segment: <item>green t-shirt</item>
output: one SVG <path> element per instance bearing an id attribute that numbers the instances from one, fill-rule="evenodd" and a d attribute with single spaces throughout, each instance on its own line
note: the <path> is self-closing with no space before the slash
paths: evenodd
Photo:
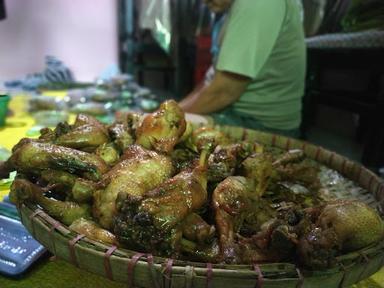
<path id="1" fill-rule="evenodd" d="M 276 129 L 294 129 L 299 127 L 301 120 L 302 97 L 304 92 L 304 84 L 306 61 L 306 50 L 304 42 L 304 35 L 299 6 L 297 0 L 234 0 L 226 19 L 218 60 L 215 66 L 217 70 L 230 72 L 250 77 L 252 81 L 238 101 L 233 104 L 232 108 L 240 115 L 251 116 L 261 122 L 264 126 Z"/>

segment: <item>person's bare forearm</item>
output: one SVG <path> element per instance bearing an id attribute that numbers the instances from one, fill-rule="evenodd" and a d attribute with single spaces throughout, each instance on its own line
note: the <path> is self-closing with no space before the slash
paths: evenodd
<path id="1" fill-rule="evenodd" d="M 192 113 L 192 111 L 190 111 L 191 106 L 193 106 L 193 102 L 194 102 L 196 97 L 201 94 L 204 89 L 206 85 L 202 82 L 196 87 L 195 87 L 193 91 L 189 93 L 186 97 L 179 102 L 179 106 L 186 112 L 188 112 Z M 199 112 L 195 112 L 193 113 L 197 113 Z"/>
<path id="2" fill-rule="evenodd" d="M 195 90 L 193 94 L 188 95 L 188 97 L 184 99 L 179 103 L 182 109 L 187 112 L 201 114 L 207 114 L 221 110 L 228 106 L 237 100 L 237 98 L 232 97 L 228 93 L 224 93 L 220 91 L 215 91 L 212 87 L 208 85 L 209 86 L 202 86 L 199 90 Z"/>
<path id="3" fill-rule="evenodd" d="M 202 114 L 207 114 L 221 110 L 235 102 L 242 94 L 250 81 L 249 79 L 241 76 L 223 72 L 218 72 L 215 76 L 212 82 L 206 85 L 202 84 L 179 103 L 182 109 L 187 112 Z"/>

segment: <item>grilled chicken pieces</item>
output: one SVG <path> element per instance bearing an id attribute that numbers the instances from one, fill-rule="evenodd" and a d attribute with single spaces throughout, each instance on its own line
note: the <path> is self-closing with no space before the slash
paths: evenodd
<path id="1" fill-rule="evenodd" d="M 347 200 L 326 202 L 320 196 L 319 165 L 306 158 L 302 150 L 291 150 L 284 154 L 248 141 L 235 142 L 219 130 L 207 127 L 196 128 L 190 123 L 186 123 L 183 112 L 174 100 L 164 102 L 156 112 L 144 116 L 133 113 L 121 115 L 112 125 L 104 125 L 91 116 L 79 115 L 73 125 L 61 123 L 54 129 L 45 128 L 38 139 L 23 139 L 13 148 L 11 157 L 7 161 L 0 163 L 0 177 L 6 178 L 10 172 L 17 170 L 17 176 L 12 185 L 10 196 L 14 204 L 33 203 L 43 208 L 48 214 L 67 225 L 73 230 L 97 241 L 162 256 L 214 263 L 240 264 L 287 261 L 314 269 L 327 268 L 332 265 L 336 256 L 376 244 L 384 238 L 384 225 L 379 215 L 372 209 L 360 202 Z M 289 188 L 296 185 L 307 192 L 298 192 Z"/>
<path id="2" fill-rule="evenodd" d="M 25 201 L 30 201 L 38 204 L 46 210 L 49 214 L 57 219 L 63 223 L 67 225 L 71 225 L 74 221 L 80 218 L 90 218 L 91 216 L 90 206 L 86 204 L 79 204 L 74 202 L 66 201 L 65 202 L 52 199 L 47 197 L 42 194 L 46 191 L 39 186 L 30 182 L 30 181 L 23 179 L 16 179 L 13 183 L 11 187 L 10 197 L 11 201 L 17 204 L 20 204 Z"/>
<path id="3" fill-rule="evenodd" d="M 192 170 L 188 169 L 165 181 L 154 189 L 135 197 L 122 193 L 120 193 L 117 203 L 120 212 L 116 220 L 114 231 L 121 242 L 145 252 L 154 251 L 162 255 L 177 255 L 180 251 L 180 243 L 183 232 L 183 223 L 190 214 L 199 211 L 207 201 L 207 180 L 205 159 L 203 154 L 201 162 Z M 200 229 L 206 230 L 205 225 L 195 226 L 197 235 L 196 238 L 202 237 L 206 231 L 199 232 Z M 192 235 L 185 230 L 187 237 Z"/>
<path id="4" fill-rule="evenodd" d="M 121 161 L 105 174 L 100 184 L 100 188 L 95 192 L 94 197 L 93 214 L 98 219 L 101 226 L 107 229 L 112 229 L 113 216 L 116 215 L 116 200 L 118 195 L 125 195 L 130 198 L 140 198 L 145 192 L 155 188 L 173 175 L 173 168 L 171 159 L 154 151 L 147 150 L 137 145 L 133 145 L 128 148 L 123 156 Z"/>
<path id="5" fill-rule="evenodd" d="M 13 153 L 8 161 L 13 168 L 19 172 L 30 174 L 37 174 L 42 171 L 52 169 L 63 170 L 83 177 L 87 179 L 96 181 L 100 179 L 103 174 L 108 171 L 108 166 L 99 156 L 70 148 L 48 143 L 41 143 L 34 141 L 21 141 L 25 143 L 18 144 L 18 148 Z"/>
<path id="6" fill-rule="evenodd" d="M 158 111 L 145 117 L 143 121 L 136 131 L 136 143 L 148 149 L 152 149 L 161 153 L 169 154 L 173 149 L 173 148 L 178 142 L 180 138 L 184 133 L 186 128 L 186 123 L 184 113 L 174 100 L 170 100 L 161 104 Z"/>

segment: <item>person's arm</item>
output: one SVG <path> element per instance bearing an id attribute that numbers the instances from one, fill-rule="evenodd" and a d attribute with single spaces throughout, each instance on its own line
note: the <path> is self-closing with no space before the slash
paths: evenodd
<path id="1" fill-rule="evenodd" d="M 235 102 L 242 94 L 252 79 L 241 75 L 228 72 L 217 71 L 212 81 L 206 85 L 202 84 L 179 103 L 180 107 L 186 112 L 202 114 L 207 114 L 221 110 L 226 107 Z"/>
<path id="2" fill-rule="evenodd" d="M 229 21 L 224 36 L 216 68 L 216 74 L 212 82 L 208 85 L 196 90 L 179 103 L 185 111 L 195 113 L 206 114 L 218 111 L 235 102 L 242 94 L 251 81 L 251 79 L 255 79 L 270 56 L 279 34 L 286 14 L 286 5 L 285 1 L 279 0 L 235 0 L 229 14 Z"/>

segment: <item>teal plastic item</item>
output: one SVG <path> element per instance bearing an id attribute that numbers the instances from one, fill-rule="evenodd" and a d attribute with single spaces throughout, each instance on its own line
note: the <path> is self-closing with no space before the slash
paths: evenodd
<path id="1" fill-rule="evenodd" d="M 0 94 L 0 127 L 4 126 L 6 121 L 5 122 L 6 118 L 8 109 L 8 103 L 10 99 L 10 98 L 8 95 L 4 94 Z"/>

